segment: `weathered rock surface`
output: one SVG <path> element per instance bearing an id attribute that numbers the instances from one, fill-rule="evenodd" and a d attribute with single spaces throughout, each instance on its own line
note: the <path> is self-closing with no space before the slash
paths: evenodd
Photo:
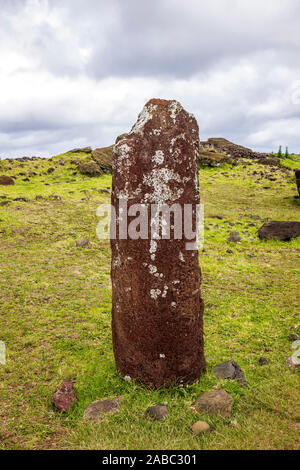
<path id="1" fill-rule="evenodd" d="M 95 162 L 91 161 L 89 162 L 79 162 L 78 167 L 78 171 L 79 169 L 80 173 L 90 176 L 98 176 L 104 173 L 103 172 L 101 169 Z"/>
<path id="2" fill-rule="evenodd" d="M 227 379 L 232 380 L 237 379 L 238 383 L 241 385 L 246 386 L 247 382 L 244 374 L 242 370 L 235 361 L 231 360 L 224 362 L 215 366 L 214 368 L 214 372 L 216 376 L 220 379 Z"/>
<path id="3" fill-rule="evenodd" d="M 122 398 L 117 396 L 113 398 L 94 402 L 89 405 L 85 410 L 84 414 L 84 418 L 90 420 L 100 420 L 100 421 L 104 419 L 106 414 L 111 414 L 116 413 L 119 409 Z"/>
<path id="4" fill-rule="evenodd" d="M 196 421 L 198 422 L 194 423 L 191 429 L 192 431 L 195 435 L 199 435 L 205 432 L 211 431 L 210 430 L 210 425 L 207 423 L 203 421 Z"/>
<path id="5" fill-rule="evenodd" d="M 299 236 L 300 234 L 300 222 L 294 221 L 272 221 L 266 223 L 259 229 L 258 234 L 260 239 L 276 239 L 286 241 L 288 241 Z"/>
<path id="6" fill-rule="evenodd" d="M 240 238 L 239 232 L 235 231 L 231 231 L 233 232 L 230 232 L 230 234 L 228 238 L 228 242 L 240 242 L 241 240 L 241 236 Z"/>
<path id="7" fill-rule="evenodd" d="M 74 383 L 70 381 L 63 381 L 60 385 L 56 390 L 53 395 L 52 403 L 55 411 L 60 412 L 64 412 L 68 411 L 73 403 L 77 401 L 76 395 L 74 389 Z"/>
<path id="8" fill-rule="evenodd" d="M 77 240 L 76 243 L 76 247 L 88 247 L 90 242 L 89 241 L 88 239 L 79 239 L 81 240 Z"/>
<path id="9" fill-rule="evenodd" d="M 106 173 L 111 173 L 112 169 L 112 159 L 113 149 L 113 145 L 108 147 L 102 148 L 98 148 L 92 151 L 92 157 L 93 159 L 102 171 Z"/>
<path id="10" fill-rule="evenodd" d="M 268 360 L 264 357 L 260 357 L 259 361 L 258 359 L 258 364 L 262 366 L 268 364 Z"/>
<path id="11" fill-rule="evenodd" d="M 84 147 L 82 148 L 75 148 L 71 150 L 70 150 L 66 153 L 90 153 L 92 152 L 92 148 L 90 147 Z"/>
<path id="12" fill-rule="evenodd" d="M 233 399 L 230 394 L 223 390 L 211 390 L 213 391 L 203 393 L 192 405 L 192 408 L 196 411 L 201 414 L 206 413 L 210 415 L 214 415 L 219 413 L 225 418 L 230 417 L 233 403 Z"/>
<path id="13" fill-rule="evenodd" d="M 171 223 L 162 217 L 159 229 L 151 235 L 151 205 L 156 204 L 155 215 L 163 204 L 169 206 L 176 203 L 182 210 L 185 204 L 192 204 L 192 218 L 195 228 L 196 220 L 196 206 L 200 201 L 197 168 L 197 153 L 199 145 L 197 122 L 194 117 L 186 112 L 177 101 L 152 99 L 144 107 L 130 133 L 118 141 L 114 148 L 112 204 L 116 209 L 117 227 L 117 239 L 111 240 L 112 254 L 112 328 L 114 352 L 118 371 L 122 376 L 137 379 L 152 387 L 168 386 L 175 379 L 186 383 L 195 382 L 206 369 L 203 348 L 203 303 L 200 292 L 201 273 L 198 261 L 198 251 L 195 245 L 192 250 L 186 250 L 186 242 L 196 239 L 175 239 L 174 230 L 170 229 L 170 239 L 160 238 L 163 223 L 166 231 Z M 119 210 L 119 199 L 130 208 L 135 204 L 144 204 L 148 215 L 146 239 L 122 239 L 119 228 L 133 219 Z"/>
<path id="14" fill-rule="evenodd" d="M 10 177 L 5 175 L 1 175 L 0 178 L 0 185 L 13 185 L 15 184 L 14 179 Z"/>
<path id="15" fill-rule="evenodd" d="M 150 407 L 146 410 L 145 416 L 150 416 L 153 420 L 160 421 L 164 420 L 166 417 L 168 413 L 168 410 L 167 405 L 160 403 Z"/>
<path id="16" fill-rule="evenodd" d="M 204 149 L 200 147 L 198 157 L 199 164 L 202 165 L 212 167 L 218 167 L 224 164 L 225 163 L 230 163 L 231 160 L 229 156 L 224 152 L 212 151 Z"/>
<path id="17" fill-rule="evenodd" d="M 230 156 L 232 158 L 237 160 L 242 159 L 252 159 L 256 161 L 261 164 L 273 166 L 280 166 L 280 159 L 276 157 L 271 157 L 267 154 L 258 152 L 255 152 L 250 149 L 240 145 L 235 144 L 223 138 L 209 138 L 207 142 L 201 142 L 201 145 L 207 148 L 214 149 L 218 151 L 223 152 Z"/>

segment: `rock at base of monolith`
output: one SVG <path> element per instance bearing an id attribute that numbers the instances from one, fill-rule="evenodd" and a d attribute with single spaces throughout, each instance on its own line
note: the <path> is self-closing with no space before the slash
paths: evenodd
<path id="1" fill-rule="evenodd" d="M 258 232 L 259 238 L 264 239 L 275 239 L 285 241 L 289 241 L 293 238 L 299 237 L 300 233 L 300 222 L 294 221 L 272 221 L 266 223 L 260 228 Z"/>
<path id="2" fill-rule="evenodd" d="M 172 213 L 169 221 L 162 215 L 158 229 L 151 233 L 155 216 L 151 217 L 151 208 L 156 216 L 161 206 L 170 207 L 175 203 L 183 212 L 184 204 L 190 204 L 192 208 L 191 216 L 194 228 L 196 224 L 196 207 L 200 203 L 197 162 L 199 143 L 198 126 L 194 117 L 185 111 L 178 102 L 156 99 L 152 99 L 144 107 L 130 133 L 119 139 L 114 148 L 113 157 L 113 175 L 112 204 L 116 210 L 116 239 L 111 239 L 112 257 L 112 331 L 114 352 L 118 371 L 126 380 L 135 379 L 151 387 L 169 386 L 174 381 L 182 384 L 196 382 L 205 370 L 205 363 L 203 347 L 203 304 L 200 291 L 201 274 L 195 236 L 188 240 L 184 234 L 181 239 L 176 237 L 172 225 L 175 218 Z M 134 204 L 142 204 L 148 217 L 146 237 L 137 240 L 120 236 L 120 229 L 135 220 L 127 215 L 129 209 L 134 209 Z M 170 229 L 170 239 L 161 238 L 162 231 Z M 186 242 L 191 242 L 190 250 L 186 249 Z M 127 203 L 127 208 L 119 207 Z"/>
<path id="3" fill-rule="evenodd" d="M 204 414 L 215 415 L 219 413 L 222 417 L 226 418 L 230 417 L 232 409 L 233 404 L 233 400 L 232 396 L 223 390 L 218 390 L 216 389 L 209 392 L 204 392 L 192 405 L 192 409 L 201 414 L 206 413 Z"/>
<path id="4" fill-rule="evenodd" d="M 160 403 L 159 403 L 148 408 L 145 413 L 146 417 L 150 416 L 153 420 L 157 421 L 161 421 L 165 419 L 167 417 L 168 413 L 168 409 L 166 404 Z"/>
<path id="5" fill-rule="evenodd" d="M 214 368 L 214 372 L 216 376 L 220 379 L 227 379 L 232 380 L 237 379 L 238 383 L 243 386 L 247 386 L 247 382 L 244 373 L 236 362 L 232 360 L 231 360 L 224 362 L 215 366 Z"/>
<path id="6" fill-rule="evenodd" d="M 77 401 L 76 395 L 74 389 L 74 383 L 71 381 L 63 381 L 60 385 L 56 390 L 53 395 L 52 401 L 53 405 L 55 411 L 60 412 L 67 412 L 70 408 L 73 403 Z"/>

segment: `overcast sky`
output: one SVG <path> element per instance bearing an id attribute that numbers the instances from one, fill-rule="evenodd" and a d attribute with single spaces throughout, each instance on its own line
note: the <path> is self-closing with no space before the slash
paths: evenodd
<path id="1" fill-rule="evenodd" d="M 23 0 L 0 0 L 0 157 L 29 155 L 50 156 L 78 146 L 102 147 L 113 143 L 116 136 L 129 130 L 146 101 L 153 97 L 179 100 L 183 106 L 197 117 L 201 140 L 211 137 L 224 137 L 237 143 L 262 151 L 276 150 L 280 144 L 300 154 L 300 0 Z"/>

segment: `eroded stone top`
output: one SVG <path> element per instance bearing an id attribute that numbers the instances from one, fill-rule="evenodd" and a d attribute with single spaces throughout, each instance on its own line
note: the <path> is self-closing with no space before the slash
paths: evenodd
<path id="1" fill-rule="evenodd" d="M 123 184 L 118 184 L 116 197 L 132 199 L 138 199 L 140 203 L 164 203 L 179 202 L 181 196 L 191 184 L 198 192 L 198 177 L 191 181 L 191 175 L 195 175 L 194 168 L 197 164 L 197 158 L 199 146 L 199 132 L 197 122 L 193 115 L 186 112 L 182 107 L 180 103 L 174 100 L 151 99 L 145 105 L 131 131 L 117 142 L 114 148 L 113 171 L 118 173 L 118 178 L 123 178 Z M 191 153 L 195 157 L 191 159 Z"/>

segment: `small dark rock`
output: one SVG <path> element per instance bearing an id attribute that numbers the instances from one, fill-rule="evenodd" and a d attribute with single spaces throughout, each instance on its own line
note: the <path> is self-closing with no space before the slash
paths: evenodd
<path id="1" fill-rule="evenodd" d="M 72 403 L 77 402 L 76 393 L 75 395 L 74 387 L 74 383 L 70 381 L 63 381 L 59 387 L 58 387 L 53 395 L 52 403 L 53 403 L 54 410 L 58 412 L 65 412 L 69 410 L 72 404 Z"/>
<path id="2" fill-rule="evenodd" d="M 228 254 L 232 254 L 233 252 L 233 250 L 229 249 L 226 251 Z"/>
<path id="3" fill-rule="evenodd" d="M 76 247 L 85 247 L 89 246 L 89 242 L 90 243 L 88 239 L 81 239 L 77 241 L 76 242 Z"/>
<path id="4" fill-rule="evenodd" d="M 268 364 L 268 360 L 264 357 L 260 357 L 259 361 L 258 359 L 258 364 L 262 366 L 263 365 L 264 365 Z"/>
<path id="5" fill-rule="evenodd" d="M 28 199 L 24 197 L 18 197 L 12 200 L 15 200 L 13 201 L 28 202 Z"/>
<path id="6" fill-rule="evenodd" d="M 154 420 L 160 421 L 165 419 L 168 413 L 167 405 L 160 403 L 150 407 L 146 410 L 145 416 L 149 416 Z"/>
<path id="7" fill-rule="evenodd" d="M 228 379 L 230 380 L 237 379 L 239 384 L 243 386 L 247 386 L 247 382 L 244 373 L 235 361 L 231 360 L 224 362 L 214 367 L 214 372 L 219 379 Z"/>
<path id="8" fill-rule="evenodd" d="M 54 172 L 55 170 L 55 168 L 51 167 L 47 170 L 48 175 L 49 174 L 50 174 Z"/>

